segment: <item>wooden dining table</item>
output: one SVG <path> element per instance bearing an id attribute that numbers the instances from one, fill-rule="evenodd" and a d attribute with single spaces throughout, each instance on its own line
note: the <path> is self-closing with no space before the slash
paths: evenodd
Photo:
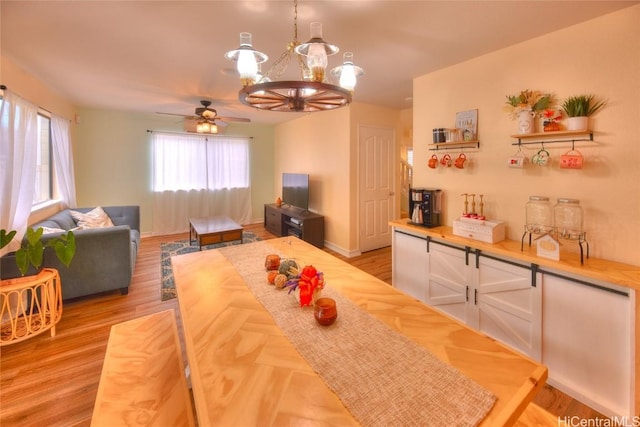
<path id="1" fill-rule="evenodd" d="M 234 264 L 225 257 L 224 251 L 216 249 L 172 257 L 172 262 L 197 417 L 199 426 L 248 426 L 305 424 L 312 425 L 360 425 L 359 421 L 290 341 L 266 308 L 254 295 Z M 276 239 L 242 245 L 247 251 L 244 263 L 254 263 L 264 269 L 265 258 L 251 257 L 250 245 L 266 245 L 266 250 L 316 266 L 321 271 L 332 288 L 367 313 L 495 395 L 495 402 L 480 426 L 508 426 L 514 423 L 546 381 L 547 371 L 545 366 L 470 328 L 465 325 L 434 310 L 390 285 L 293 236 Z M 264 287 L 268 286 L 265 272 Z"/>

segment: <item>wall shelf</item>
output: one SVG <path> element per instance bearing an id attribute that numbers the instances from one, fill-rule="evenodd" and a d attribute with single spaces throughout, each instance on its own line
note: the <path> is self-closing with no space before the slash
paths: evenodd
<path id="1" fill-rule="evenodd" d="M 480 144 L 479 140 L 471 140 L 469 141 L 445 142 L 428 144 L 429 150 L 433 151 L 437 151 L 442 149 L 446 150 L 449 149 L 472 148 L 479 148 Z"/>
<path id="2" fill-rule="evenodd" d="M 560 131 L 525 134 L 516 134 L 510 136 L 515 139 L 519 140 L 511 145 L 522 145 L 537 144 L 541 143 L 545 144 L 550 143 L 554 143 L 584 141 L 593 141 L 593 131 L 589 130 L 580 130 L 576 131 Z"/>

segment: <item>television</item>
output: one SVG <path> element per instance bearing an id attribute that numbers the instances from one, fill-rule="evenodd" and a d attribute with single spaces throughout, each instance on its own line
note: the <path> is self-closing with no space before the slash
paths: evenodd
<path id="1" fill-rule="evenodd" d="M 283 173 L 282 178 L 282 202 L 286 205 L 304 210 L 308 210 L 309 196 L 309 174 L 289 173 Z"/>

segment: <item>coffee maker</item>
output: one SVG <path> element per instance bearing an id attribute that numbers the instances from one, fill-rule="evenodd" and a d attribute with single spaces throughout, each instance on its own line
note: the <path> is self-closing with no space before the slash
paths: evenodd
<path id="1" fill-rule="evenodd" d="M 431 228 L 439 226 L 441 221 L 442 197 L 442 191 L 439 189 L 417 188 L 409 188 L 409 211 L 411 215 L 410 223 Z"/>

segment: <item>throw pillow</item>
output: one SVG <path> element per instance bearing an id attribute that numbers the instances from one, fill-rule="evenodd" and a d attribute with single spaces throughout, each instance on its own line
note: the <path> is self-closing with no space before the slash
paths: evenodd
<path id="1" fill-rule="evenodd" d="M 99 228 L 110 227 L 114 226 L 114 225 L 110 218 L 102 208 L 99 206 L 86 213 L 82 213 L 77 211 L 71 210 L 70 212 L 72 216 L 76 221 L 80 229 L 85 228 Z"/>
<path id="2" fill-rule="evenodd" d="M 67 231 L 65 230 L 60 228 L 46 227 L 42 227 L 43 229 L 43 235 L 57 233 L 62 233 Z"/>

